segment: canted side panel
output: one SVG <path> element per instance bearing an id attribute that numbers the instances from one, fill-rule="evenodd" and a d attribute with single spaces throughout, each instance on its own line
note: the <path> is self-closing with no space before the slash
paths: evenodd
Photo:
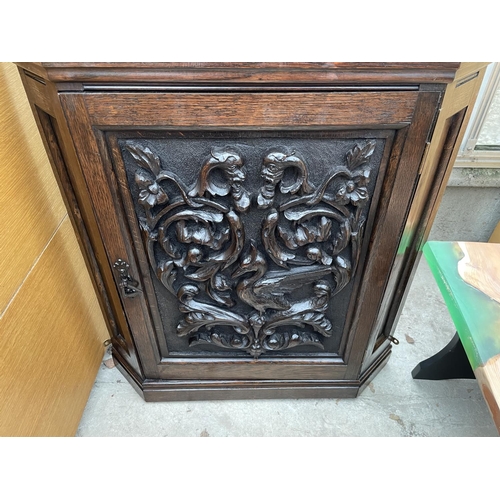
<path id="1" fill-rule="evenodd" d="M 44 138 L 62 188 L 67 201 L 68 213 L 71 213 L 80 239 L 89 263 L 89 267 L 100 299 L 102 308 L 105 313 L 104 317 L 107 323 L 112 339 L 115 343 L 115 348 L 120 349 L 122 354 L 135 369 L 139 370 L 133 342 L 128 331 L 121 330 L 116 321 L 110 304 L 107 295 L 97 261 L 89 239 L 87 229 L 81 215 L 81 211 L 72 185 L 60 145 L 57 121 L 52 117 L 41 110 L 35 107 L 38 119 L 44 133 Z"/>
<path id="2" fill-rule="evenodd" d="M 466 112 L 466 108 L 447 119 L 442 126 L 443 144 L 440 157 L 435 169 L 434 176 L 427 195 L 427 199 L 423 207 L 418 225 L 414 223 L 414 227 L 408 230 L 409 222 L 405 225 L 405 233 L 412 236 L 405 238 L 406 246 L 399 254 L 392 271 L 390 280 L 394 282 L 398 280 L 405 284 L 394 290 L 394 294 L 385 294 L 374 331 L 380 332 L 370 357 L 365 360 L 363 365 L 368 366 L 371 360 L 377 356 L 377 352 L 389 336 L 393 334 L 397 324 L 397 318 L 400 313 L 409 289 L 409 284 L 415 271 L 415 266 L 419 258 L 418 249 L 421 249 L 430 229 L 429 221 L 436 209 L 436 199 L 443 186 L 443 182 L 450 165 L 450 161 L 460 133 Z"/>
<path id="3" fill-rule="evenodd" d="M 367 221 L 376 204 L 373 200 L 390 132 L 295 132 L 142 132 L 108 133 L 118 177 L 126 181 L 121 183 L 129 220 L 136 218 L 141 246 L 147 256 L 149 276 L 154 291 L 148 302 L 157 306 L 159 345 L 164 357 L 291 359 L 295 356 L 337 357 L 345 334 L 346 320 L 354 291 L 364 238 L 368 238 Z"/>

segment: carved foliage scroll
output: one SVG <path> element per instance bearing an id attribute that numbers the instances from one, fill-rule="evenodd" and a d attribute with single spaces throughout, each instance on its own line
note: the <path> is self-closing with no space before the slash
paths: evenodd
<path id="1" fill-rule="evenodd" d="M 176 297 L 183 317 L 177 326 L 177 335 L 188 337 L 190 345 L 211 344 L 223 348 L 244 350 L 256 358 L 266 351 L 277 351 L 303 345 L 323 347 L 322 339 L 332 335 L 332 325 L 326 314 L 334 297 L 350 282 L 358 264 L 364 224 L 363 209 L 369 201 L 368 187 L 372 170 L 370 162 L 376 143 L 369 141 L 346 152 L 344 165 L 330 167 L 318 186 L 311 184 L 308 167 L 299 152 L 277 147 L 263 157 L 260 167 L 261 185 L 249 191 L 245 184 L 247 173 L 243 156 L 233 147 L 212 150 L 209 156 L 201 161 L 198 177 L 188 186 L 173 172 L 163 167 L 161 159 L 148 147 L 128 140 L 126 148 L 136 163 L 135 180 L 138 189 L 137 202 L 144 208 L 145 218 L 140 220 L 142 235 L 151 267 L 162 284 Z M 250 210 L 257 213 L 261 220 L 260 239 L 245 236 L 245 216 Z"/>

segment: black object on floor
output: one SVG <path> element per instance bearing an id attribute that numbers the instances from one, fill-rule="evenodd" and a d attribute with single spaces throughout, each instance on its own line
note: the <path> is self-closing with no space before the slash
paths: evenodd
<path id="1" fill-rule="evenodd" d="M 475 376 L 457 332 L 454 337 L 441 351 L 429 358 L 419 363 L 412 371 L 412 375 L 413 379 L 435 380 L 454 379 L 473 379 Z"/>

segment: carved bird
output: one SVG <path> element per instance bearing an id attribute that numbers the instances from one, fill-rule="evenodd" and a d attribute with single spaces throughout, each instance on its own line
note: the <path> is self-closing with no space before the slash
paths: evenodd
<path id="1" fill-rule="evenodd" d="M 237 294 L 241 300 L 259 311 L 260 315 L 264 314 L 266 309 L 285 310 L 289 309 L 293 303 L 286 299 L 285 295 L 316 281 L 332 271 L 332 267 L 315 265 L 305 268 L 299 268 L 283 271 L 272 271 L 266 274 L 267 264 L 265 257 L 258 251 L 254 242 L 252 241 L 249 252 L 244 255 L 239 267 L 232 275 L 232 279 L 253 272 L 252 276 L 239 282 L 236 289 Z"/>

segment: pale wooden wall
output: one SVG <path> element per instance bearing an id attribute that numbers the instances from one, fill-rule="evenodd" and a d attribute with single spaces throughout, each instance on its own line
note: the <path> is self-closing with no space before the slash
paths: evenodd
<path id="1" fill-rule="evenodd" d="M 103 343 L 108 334 L 98 303 L 70 222 L 15 66 L 10 63 L 0 63 L 0 436 L 67 436 L 75 433 L 104 353 Z"/>
<path id="2" fill-rule="evenodd" d="M 489 242 L 494 243 L 500 243 L 500 222 L 499 222 L 493 232 L 489 240 Z"/>

